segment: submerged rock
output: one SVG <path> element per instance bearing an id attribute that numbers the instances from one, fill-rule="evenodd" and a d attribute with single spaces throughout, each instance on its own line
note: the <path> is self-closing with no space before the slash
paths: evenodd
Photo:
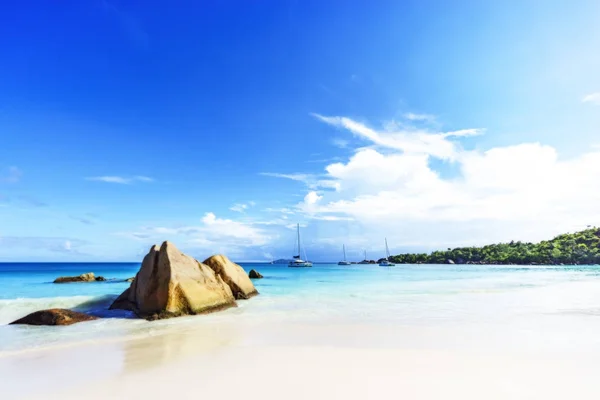
<path id="1" fill-rule="evenodd" d="M 182 253 L 171 242 L 164 242 L 159 249 L 155 244 L 144 258 L 142 265 L 130 287 L 126 290 L 113 302 L 110 309 L 123 309 L 133 311 L 140 317 L 151 319 L 159 319 L 177 316 L 211 312 L 229 307 L 236 306 L 235 299 L 229 286 L 209 267 Z"/>
<path id="2" fill-rule="evenodd" d="M 38 325 L 70 325 L 75 323 L 99 319 L 97 317 L 90 315 L 65 309 L 50 309 L 46 310 L 37 311 L 11 323 L 11 325 L 15 324 Z"/>
<path id="3" fill-rule="evenodd" d="M 59 277 L 54 280 L 54 283 L 61 283 L 82 282 L 91 282 L 96 280 L 96 278 L 93 272 L 89 272 L 89 273 L 82 274 L 78 276 L 64 277 Z"/>
<path id="4" fill-rule="evenodd" d="M 259 272 L 254 269 L 250 270 L 250 271 L 248 275 L 250 279 L 259 279 L 263 278 L 263 275 L 259 273 Z"/>
<path id="5" fill-rule="evenodd" d="M 225 283 L 229 286 L 233 294 L 236 299 L 247 299 L 258 294 L 258 293 L 250 279 L 241 266 L 231 261 L 224 255 L 214 255 L 205 260 L 204 263 L 212 269 L 216 274 L 222 278 Z"/>

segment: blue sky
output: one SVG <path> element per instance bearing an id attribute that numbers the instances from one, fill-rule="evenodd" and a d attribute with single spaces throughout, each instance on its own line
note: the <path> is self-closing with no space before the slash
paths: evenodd
<path id="1" fill-rule="evenodd" d="M 345 242 L 349 256 L 357 259 L 365 248 L 375 259 L 383 254 L 383 238 L 387 236 L 393 253 L 510 239 L 535 240 L 600 222 L 598 180 L 600 176 L 600 37 L 597 33 L 600 2 L 512 1 L 497 2 L 387 1 L 262 1 L 180 2 L 178 8 L 160 2 L 124 1 L 67 1 L 58 3 L 14 2 L 3 6 L 0 25 L 0 260 L 138 260 L 153 243 L 167 239 L 199 258 L 222 251 L 241 261 L 289 257 L 294 244 L 293 223 L 302 223 L 309 259 L 336 260 Z"/>

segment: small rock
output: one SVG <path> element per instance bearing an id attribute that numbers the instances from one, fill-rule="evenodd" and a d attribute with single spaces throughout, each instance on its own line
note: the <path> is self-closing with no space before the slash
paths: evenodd
<path id="1" fill-rule="evenodd" d="M 37 311 L 11 323 L 11 325 L 15 324 L 38 325 L 70 325 L 75 323 L 99 319 L 98 318 L 90 315 L 65 309 L 50 309 L 46 310 Z"/>
<path id="2" fill-rule="evenodd" d="M 99 276 L 95 278 L 95 281 L 106 281 L 106 278 L 102 277 L 103 276 Z"/>
<path id="3" fill-rule="evenodd" d="M 136 278 L 134 277 L 132 277 L 127 279 L 126 278 L 125 282 L 134 282 L 132 281 Z"/>
<path id="4" fill-rule="evenodd" d="M 254 279 L 259 279 L 263 278 L 263 275 L 259 273 L 259 272 L 254 269 L 251 269 L 249 273 L 249 278 Z"/>
<path id="5" fill-rule="evenodd" d="M 78 276 L 64 277 L 55 278 L 54 283 L 61 283 L 82 282 L 91 282 L 96 280 L 96 278 L 93 272 L 89 272 L 91 273 L 86 273 Z"/>

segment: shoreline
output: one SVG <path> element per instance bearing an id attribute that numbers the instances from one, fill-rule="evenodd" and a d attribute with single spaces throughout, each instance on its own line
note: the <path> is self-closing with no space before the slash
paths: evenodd
<path id="1" fill-rule="evenodd" d="M 226 399 L 258 394 L 262 399 L 301 398 L 365 398 L 398 396 L 412 399 L 551 398 L 600 398 L 595 379 L 600 371 L 600 341 L 595 333 L 600 331 L 599 284 L 597 270 L 540 268 L 508 268 L 503 272 L 489 274 L 490 268 L 456 268 L 447 272 L 444 267 L 383 269 L 357 268 L 346 269 L 334 267 L 299 273 L 283 268 L 271 268 L 268 278 L 257 282 L 261 296 L 219 313 L 153 321 L 115 316 L 65 327 L 0 327 L 6 350 L 0 353 L 0 375 L 6 380 L 0 392 L 2 398 L 163 398 L 168 395 L 186 399 L 211 394 Z M 99 293 L 106 300 L 86 302 L 94 311 L 107 306 L 108 295 Z M 111 288 L 99 283 L 96 288 Z"/>

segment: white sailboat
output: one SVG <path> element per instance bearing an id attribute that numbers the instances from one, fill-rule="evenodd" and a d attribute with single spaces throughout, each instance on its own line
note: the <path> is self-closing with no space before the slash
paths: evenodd
<path id="1" fill-rule="evenodd" d="M 297 224 L 297 235 L 298 251 L 297 255 L 293 255 L 293 260 L 289 262 L 288 267 L 312 267 L 312 262 L 303 260 L 301 258 L 301 246 L 300 235 L 299 224 Z M 304 255 L 306 259 L 306 252 Z"/>
<path id="2" fill-rule="evenodd" d="M 351 262 L 347 261 L 346 257 L 345 246 L 344 244 L 343 247 L 343 254 L 344 256 L 343 261 L 339 261 L 338 264 L 339 265 L 351 265 Z"/>
<path id="3" fill-rule="evenodd" d="M 389 261 L 390 253 L 389 255 L 389 250 L 387 242 L 387 237 L 385 240 L 386 252 L 386 256 L 384 260 L 379 263 L 379 266 L 386 267 L 391 267 L 396 265 L 392 263 Z"/>

